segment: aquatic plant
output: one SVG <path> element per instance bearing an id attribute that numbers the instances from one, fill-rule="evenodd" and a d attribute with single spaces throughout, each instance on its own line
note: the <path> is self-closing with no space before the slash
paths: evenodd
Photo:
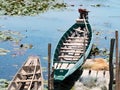
<path id="1" fill-rule="evenodd" d="M 91 50 L 90 56 L 94 56 L 94 58 L 97 56 L 101 56 L 105 58 L 108 58 L 109 57 L 109 53 L 110 53 L 108 49 L 106 48 L 100 48 L 95 44 L 93 44 L 93 46 Z"/>
<path id="2" fill-rule="evenodd" d="M 43 0 L 45 1 L 41 0 L 0 0 L 0 14 L 3 15 L 34 15 L 38 14 L 42 12 L 44 12 L 52 8 L 52 9 L 57 8 L 67 7 L 66 6 L 66 4 L 64 3 L 58 3 L 57 0 Z"/>
<path id="3" fill-rule="evenodd" d="M 20 32 L 9 30 L 1 30 L 0 33 L 0 41 L 11 41 L 16 42 L 20 41 L 23 37 L 22 33 L 21 35 Z"/>
<path id="4" fill-rule="evenodd" d="M 10 82 L 5 79 L 0 79 L 0 90 L 5 90 L 5 88 L 7 88 L 9 83 Z"/>

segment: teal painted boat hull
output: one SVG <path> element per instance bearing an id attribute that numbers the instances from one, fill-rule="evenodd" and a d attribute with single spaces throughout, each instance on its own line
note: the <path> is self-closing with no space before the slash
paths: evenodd
<path id="1" fill-rule="evenodd" d="M 67 30 L 61 38 L 60 41 L 59 41 L 55 51 L 53 60 L 54 74 L 54 81 L 61 81 L 65 79 L 65 78 L 69 76 L 76 71 L 76 70 L 81 68 L 81 67 L 84 63 L 86 59 L 89 55 L 90 54 L 93 42 L 93 37 L 92 33 L 93 35 L 91 27 L 88 21 L 87 20 L 86 18 L 86 23 L 88 24 L 82 23 L 80 23 L 76 22 L 72 27 Z M 61 46 L 62 48 L 64 42 L 68 37 L 69 36 L 70 36 L 73 31 L 74 33 L 74 29 L 76 28 L 80 28 L 78 27 L 84 27 L 88 28 L 89 35 L 88 36 L 88 44 L 85 49 L 85 53 L 80 55 L 79 59 L 75 62 L 67 61 L 65 62 L 63 61 L 64 62 L 60 61 L 59 58 L 59 53 L 61 49 Z M 65 68 L 55 68 L 55 64 L 57 63 L 59 64 L 59 62 L 62 66 L 63 62 L 65 64 L 66 63 L 70 64 L 69 63 L 71 64 L 72 62 L 74 65 L 73 67 L 69 69 Z"/>

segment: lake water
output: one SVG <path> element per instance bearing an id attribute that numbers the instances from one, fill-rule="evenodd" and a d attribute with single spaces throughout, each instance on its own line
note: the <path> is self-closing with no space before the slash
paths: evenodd
<path id="1" fill-rule="evenodd" d="M 0 16 L 0 30 L 9 30 L 18 31 L 25 36 L 20 42 L 20 44 L 25 44 L 23 43 L 32 44 L 33 46 L 33 48 L 26 51 L 21 55 L 16 55 L 18 56 L 13 57 L 14 50 L 13 49 L 15 48 L 14 43 L 10 42 L 0 42 L 0 48 L 4 48 L 10 50 L 11 52 L 4 56 L 0 56 L 0 78 L 4 78 L 9 80 L 13 79 L 12 78 L 24 62 L 27 58 L 28 56 L 32 55 L 36 55 L 40 56 L 42 67 L 47 67 L 47 60 L 45 59 L 47 56 L 47 51 L 48 43 L 51 43 L 52 45 L 52 58 L 56 46 L 59 40 L 65 31 L 69 29 L 75 22 L 75 20 L 79 17 L 78 8 L 85 8 L 90 11 L 89 14 L 89 21 L 93 30 L 94 30 L 94 43 L 98 45 L 101 48 L 105 48 L 109 49 L 110 43 L 110 39 L 115 37 L 115 30 L 120 30 L 120 21 L 119 23 L 120 15 L 120 11 L 119 13 L 120 7 L 120 1 L 116 0 L 112 1 L 114 0 L 65 0 L 64 3 L 65 1 L 68 5 L 69 6 L 65 9 L 59 10 L 50 10 L 46 12 L 36 16 Z M 102 5 L 99 7 L 93 7 L 93 5 L 97 5 L 98 4 Z M 45 79 L 47 76 L 47 75 L 45 72 L 44 75 Z M 99 35 L 95 35 L 98 33 L 99 33 Z M 107 39 L 104 38 L 107 37 Z M 70 6 L 73 5 L 75 6 Z"/>

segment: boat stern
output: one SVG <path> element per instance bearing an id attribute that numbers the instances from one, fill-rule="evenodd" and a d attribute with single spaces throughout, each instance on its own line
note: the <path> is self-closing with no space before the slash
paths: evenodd
<path id="1" fill-rule="evenodd" d="M 65 79 L 65 76 L 68 71 L 68 69 L 55 69 L 54 72 L 54 80 L 57 81 L 61 81 Z"/>

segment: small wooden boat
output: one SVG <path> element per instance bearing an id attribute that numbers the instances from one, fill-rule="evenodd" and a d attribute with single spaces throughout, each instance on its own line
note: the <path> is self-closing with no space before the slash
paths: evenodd
<path id="1" fill-rule="evenodd" d="M 40 63 L 39 57 L 35 56 L 30 56 L 28 59 L 17 73 L 11 82 L 8 87 L 8 90 L 43 90 L 43 80 L 42 71 Z"/>
<path id="2" fill-rule="evenodd" d="M 63 80 L 74 72 L 82 66 L 85 61 L 86 58 L 88 57 L 91 50 L 93 41 L 93 37 L 91 27 L 88 21 L 88 12 L 90 12 L 85 9 L 79 9 L 80 17 L 80 18 L 76 20 L 76 22 L 70 29 L 66 31 L 58 43 L 58 44 L 55 51 L 53 60 L 53 64 L 52 62 L 54 69 L 54 81 L 61 81 Z"/>

